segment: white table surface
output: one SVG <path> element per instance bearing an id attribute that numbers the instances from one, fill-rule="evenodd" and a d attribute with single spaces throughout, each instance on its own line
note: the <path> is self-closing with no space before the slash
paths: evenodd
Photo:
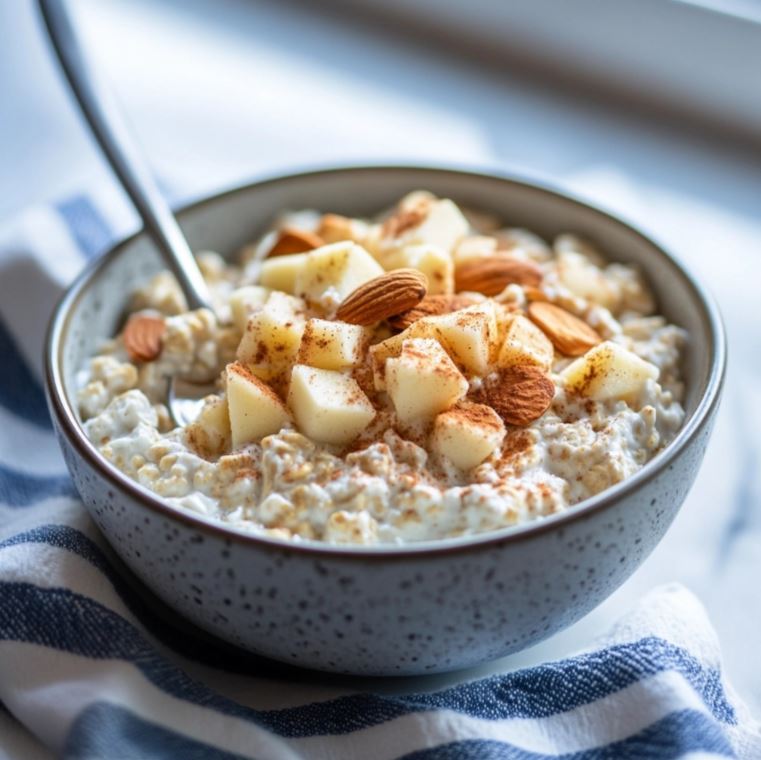
<path id="1" fill-rule="evenodd" d="M 98 61 L 107 69 L 156 172 L 178 198 L 193 197 L 264 174 L 330 162 L 411 160 L 466 163 L 517 171 L 563 184 L 631 218 L 679 253 L 712 288 L 726 316 L 732 363 L 723 405 L 699 480 L 666 538 L 635 575 L 605 603 L 569 630 L 522 654 L 466 673 L 467 677 L 509 669 L 568 654 L 584 646 L 646 590 L 674 579 L 694 589 L 705 603 L 722 641 L 729 678 L 743 697 L 761 715 L 761 659 L 757 654 L 761 616 L 761 459 L 759 455 L 761 348 L 758 331 L 761 236 L 761 156 L 721 138 L 699 138 L 688 123 L 660 124 L 656 118 L 611 111 L 593 99 L 522 79 L 510 72 L 458 63 L 453 56 L 389 39 L 351 21 L 322 17 L 302 7 L 236 0 L 78 1 L 76 5 Z M 5 31 L 0 60 L 0 217 L 10 216 L 25 206 L 103 185 L 109 176 L 52 66 L 31 1 L 0 2 L 0 28 Z M 125 201 L 116 219 L 124 231 L 136 223 Z M 372 688 L 407 689 L 409 681 L 370 683 Z M 420 681 L 415 686 L 438 686 L 462 675 Z"/>

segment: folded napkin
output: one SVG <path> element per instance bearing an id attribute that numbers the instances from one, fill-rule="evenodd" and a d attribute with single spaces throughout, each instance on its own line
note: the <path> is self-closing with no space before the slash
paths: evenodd
<path id="1" fill-rule="evenodd" d="M 590 649 L 567 659 L 475 681 L 463 675 L 458 685 L 433 691 L 431 679 L 361 681 L 299 671 L 216 645 L 170 617 L 141 592 L 119 564 L 81 506 L 60 457 L 46 411 L 40 373 L 42 335 L 54 298 L 88 258 L 96 255 L 112 238 L 103 215 L 83 196 L 52 207 L 31 211 L 0 232 L 0 543 L 0 758 L 174 758 L 408 758 L 446 760 L 460 758 L 565 759 L 761 757 L 758 726 L 723 678 L 719 643 L 700 603 L 683 587 L 672 585 L 654 590 Z"/>

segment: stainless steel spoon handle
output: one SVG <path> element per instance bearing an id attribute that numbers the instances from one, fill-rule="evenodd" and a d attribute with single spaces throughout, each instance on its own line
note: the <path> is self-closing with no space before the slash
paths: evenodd
<path id="1" fill-rule="evenodd" d="M 112 168 L 138 211 L 146 228 L 152 235 L 167 264 L 175 275 L 185 295 L 189 308 L 211 307 L 210 294 L 189 246 L 173 214 L 130 136 L 109 89 L 98 77 L 95 67 L 89 65 L 66 8 L 64 0 L 39 0 L 39 6 L 52 43 L 70 85 L 92 131 Z"/>

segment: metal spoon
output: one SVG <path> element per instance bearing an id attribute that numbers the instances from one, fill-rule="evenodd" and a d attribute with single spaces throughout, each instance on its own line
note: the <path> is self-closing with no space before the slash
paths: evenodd
<path id="1" fill-rule="evenodd" d="M 39 6 L 52 43 L 76 99 L 95 137 L 111 167 L 140 215 L 145 228 L 152 236 L 166 264 L 176 277 L 190 309 L 206 308 L 213 309 L 209 291 L 187 241 L 175 217 L 152 176 L 143 157 L 133 142 L 109 90 L 98 77 L 95 67 L 88 65 L 86 56 L 63 0 L 39 0 Z M 190 384 L 169 378 L 168 409 L 176 424 L 185 424 L 197 415 L 200 399 L 214 391 L 214 386 Z"/>

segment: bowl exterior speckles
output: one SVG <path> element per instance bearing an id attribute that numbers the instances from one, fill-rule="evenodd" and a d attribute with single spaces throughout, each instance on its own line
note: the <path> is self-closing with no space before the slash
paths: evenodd
<path id="1" fill-rule="evenodd" d="M 231 256 L 282 208 L 317 207 L 352 214 L 368 214 L 419 186 L 466 204 L 499 213 L 508 222 L 548 235 L 571 230 L 595 239 L 613 258 L 639 263 L 655 286 L 663 313 L 689 330 L 691 339 L 685 363 L 688 419 L 677 440 L 633 478 L 568 511 L 528 525 L 475 537 L 412 546 L 359 549 L 287 543 L 227 529 L 208 519 L 169 506 L 110 467 L 87 442 L 76 419 L 74 373 L 100 340 L 112 333 L 123 310 L 126 292 L 162 267 L 148 241 L 141 235 L 124 242 L 84 275 L 66 295 L 51 325 L 48 358 L 48 392 L 51 411 L 66 460 L 82 499 L 104 535 L 135 574 L 169 606 L 210 633 L 250 651 L 296 665 L 337 672 L 384 675 L 428 673 L 457 669 L 519 651 L 570 625 L 601 602 L 632 573 L 660 540 L 683 502 L 702 460 L 719 399 L 725 363 L 723 334 L 715 309 L 687 274 L 651 241 L 608 215 L 555 192 L 514 180 L 460 171 L 393 167 L 337 170 L 286 177 L 233 191 L 185 210 L 180 217 L 195 249 L 212 248 Z"/>

